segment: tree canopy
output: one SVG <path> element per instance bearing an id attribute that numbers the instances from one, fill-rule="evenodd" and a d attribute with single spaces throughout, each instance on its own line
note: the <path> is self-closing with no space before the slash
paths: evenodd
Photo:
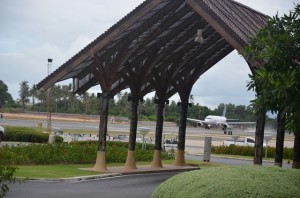
<path id="1" fill-rule="evenodd" d="M 294 11 L 292 11 L 287 15 L 280 17 L 277 15 L 273 17 L 269 17 L 266 27 L 259 31 L 255 37 L 251 39 L 248 45 L 245 49 L 246 53 L 251 55 L 251 59 L 248 61 L 259 61 L 261 65 L 250 78 L 251 79 L 248 85 L 248 89 L 257 89 L 258 93 L 257 98 L 253 101 L 254 109 L 266 108 L 266 110 L 278 113 L 280 110 L 283 116 L 287 116 L 287 122 L 290 129 L 295 132 L 296 130 L 296 123 L 300 123 L 299 116 L 300 108 L 300 5 L 297 4 Z"/>
<path id="2" fill-rule="evenodd" d="M 275 164 L 281 166 L 283 153 L 285 128 L 287 128 L 295 134 L 293 167 L 300 168 L 300 4 L 295 4 L 295 10 L 291 11 L 288 15 L 269 17 L 267 25 L 257 33 L 255 37 L 251 38 L 247 46 L 245 47 L 244 56 L 249 57 L 248 61 L 251 63 L 258 63 L 259 67 L 250 76 L 250 81 L 248 85 L 248 89 L 256 89 L 257 94 L 257 98 L 252 101 L 255 111 L 258 115 L 263 111 L 271 111 L 277 113 L 277 127 Z M 262 142 L 263 134 L 263 130 L 256 130 L 256 142 Z M 263 150 L 261 145 L 256 145 L 257 153 Z"/>
<path id="3" fill-rule="evenodd" d="M 1 108 L 6 104 L 13 101 L 13 99 L 10 93 L 8 93 L 8 88 L 6 84 L 1 80 L 0 81 L 0 108 Z"/>

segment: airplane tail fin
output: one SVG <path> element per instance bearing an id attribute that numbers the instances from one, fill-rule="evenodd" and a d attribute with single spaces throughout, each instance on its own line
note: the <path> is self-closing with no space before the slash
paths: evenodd
<path id="1" fill-rule="evenodd" d="M 224 105 L 224 109 L 222 115 L 224 118 L 226 115 L 227 108 L 225 103 Z"/>

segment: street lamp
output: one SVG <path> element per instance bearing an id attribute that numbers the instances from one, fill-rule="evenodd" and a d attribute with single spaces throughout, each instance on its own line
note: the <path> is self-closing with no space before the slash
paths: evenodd
<path id="1" fill-rule="evenodd" d="M 51 86 L 47 91 L 47 131 L 49 134 L 49 138 L 48 142 L 50 143 L 54 143 L 55 139 L 55 135 L 53 138 L 51 135 L 52 130 L 51 123 Z M 51 71 L 51 66 L 53 59 L 48 58 L 48 66 L 47 64 L 48 70 L 48 75 L 50 75 Z"/>
<path id="2" fill-rule="evenodd" d="M 138 132 L 142 134 L 142 149 L 146 150 L 144 149 L 146 149 L 145 139 L 145 135 L 147 135 L 150 130 L 150 128 L 145 127 L 141 127 L 137 129 L 140 131 Z"/>
<path id="3" fill-rule="evenodd" d="M 231 137 L 234 141 L 234 145 L 236 145 L 236 142 L 240 136 L 238 135 L 232 135 Z"/>
<path id="4" fill-rule="evenodd" d="M 267 158 L 268 142 L 272 139 L 272 136 L 265 136 L 264 138 L 266 142 L 266 147 L 265 154 L 265 158 Z"/>

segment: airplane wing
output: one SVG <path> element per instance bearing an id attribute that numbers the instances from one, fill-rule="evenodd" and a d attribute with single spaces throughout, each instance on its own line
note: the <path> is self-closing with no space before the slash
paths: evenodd
<path id="1" fill-rule="evenodd" d="M 223 125 L 225 129 L 225 130 L 231 128 L 238 127 L 242 127 L 242 125 L 244 129 L 245 125 L 247 127 L 251 126 L 249 125 L 255 126 L 256 124 L 256 122 L 227 122 Z"/>
<path id="2" fill-rule="evenodd" d="M 204 120 L 201 120 L 188 118 L 186 119 L 193 122 L 204 122 Z"/>
<path id="3" fill-rule="evenodd" d="M 191 121 L 195 123 L 196 123 L 197 126 L 200 127 L 205 125 L 205 121 L 204 120 L 200 120 L 196 119 L 187 118 L 187 120 Z"/>
<path id="4" fill-rule="evenodd" d="M 238 121 L 240 119 L 227 119 L 225 120 L 230 122 L 233 121 Z"/>
<path id="5" fill-rule="evenodd" d="M 218 125 L 222 127 L 226 130 L 228 128 L 232 128 L 234 124 L 235 125 L 254 125 L 257 123 L 255 122 L 217 122 Z"/>
<path id="6" fill-rule="evenodd" d="M 252 125 L 257 123 L 255 122 L 226 122 L 227 124 L 232 125 Z"/>

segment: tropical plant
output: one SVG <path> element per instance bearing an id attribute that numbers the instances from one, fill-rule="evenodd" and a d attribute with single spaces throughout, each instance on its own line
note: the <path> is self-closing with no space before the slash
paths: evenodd
<path id="1" fill-rule="evenodd" d="M 6 84 L 1 80 L 0 81 L 0 108 L 1 108 L 6 104 L 12 101 L 13 101 L 12 97 L 10 93 L 8 93 L 8 88 Z"/>
<path id="2" fill-rule="evenodd" d="M 29 99 L 30 93 L 30 89 L 28 83 L 28 81 L 25 81 L 25 80 L 20 83 L 19 97 L 20 95 L 19 101 L 22 105 L 23 111 L 24 113 L 26 102 L 27 104 L 30 100 Z"/>
<path id="3" fill-rule="evenodd" d="M 14 173 L 16 172 L 17 168 L 13 166 L 7 165 L 0 165 L 0 198 L 5 197 L 8 191 L 9 191 L 9 186 L 7 186 L 11 183 L 16 183 L 14 182 L 18 181 L 15 176 L 14 178 Z"/>
<path id="4" fill-rule="evenodd" d="M 245 54 L 251 55 L 248 61 L 252 62 L 257 61 L 262 65 L 250 76 L 250 81 L 248 85 L 248 89 L 256 89 L 258 94 L 256 99 L 252 103 L 257 113 L 262 109 L 273 112 L 278 114 L 277 122 L 278 122 L 277 138 L 276 147 L 277 151 L 275 160 L 275 164 L 282 165 L 283 146 L 285 127 L 288 127 L 295 135 L 295 142 L 294 149 L 296 154 L 294 157 L 294 163 L 299 165 L 300 161 L 300 148 L 299 144 L 300 140 L 300 128 L 297 126 L 300 121 L 298 116 L 300 111 L 300 53 L 300 5 L 297 4 L 294 11 L 292 11 L 287 15 L 280 17 L 278 15 L 268 18 L 268 22 L 265 28 L 261 29 L 255 37 L 251 38 L 250 42 L 245 48 Z"/>

